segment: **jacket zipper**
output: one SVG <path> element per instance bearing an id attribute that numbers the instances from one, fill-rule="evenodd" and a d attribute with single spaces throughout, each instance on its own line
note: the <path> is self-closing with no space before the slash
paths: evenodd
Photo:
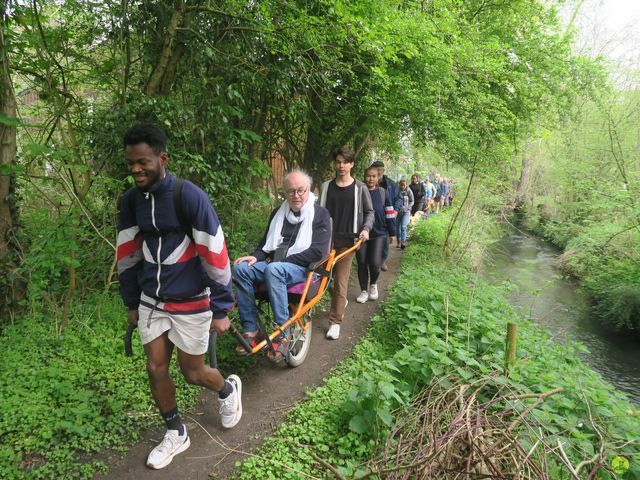
<path id="1" fill-rule="evenodd" d="M 158 244 L 156 256 L 157 268 L 157 282 L 156 297 L 159 298 L 160 296 L 160 290 L 161 286 L 160 282 L 161 274 L 161 256 L 162 240 L 162 236 L 158 234 Z M 155 198 L 153 194 L 146 192 L 147 198 L 151 197 L 151 210 L 152 222 L 153 226 L 159 234 L 159 230 L 156 223 L 155 214 Z"/>

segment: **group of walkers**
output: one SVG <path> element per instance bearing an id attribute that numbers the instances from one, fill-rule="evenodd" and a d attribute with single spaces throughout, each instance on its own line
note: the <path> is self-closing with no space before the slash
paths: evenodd
<path id="1" fill-rule="evenodd" d="M 432 213 L 438 213 L 443 207 L 452 205 L 455 194 L 451 179 L 443 177 L 436 173 L 432 182 L 430 176 L 426 176 L 422 181 L 417 173 L 412 175 L 409 187 L 413 195 L 414 201 L 411 211 L 412 217 L 418 212 L 422 212 L 427 217 Z"/>
<path id="2" fill-rule="evenodd" d="M 121 295 L 128 310 L 128 322 L 137 328 L 146 354 L 151 393 L 167 428 L 164 438 L 147 457 L 147 467 L 154 469 L 163 468 L 190 445 L 189 435 L 177 409 L 175 386 L 168 370 L 175 346 L 181 372 L 188 383 L 203 386 L 218 393 L 222 427 L 232 429 L 242 418 L 242 382 L 237 375 L 224 376 L 203 362 L 211 329 L 222 335 L 230 326 L 228 315 L 236 302 L 246 341 L 254 345 L 262 340 L 257 324 L 256 289 L 259 284 L 266 289 L 275 323 L 282 326 L 289 317 L 287 287 L 305 280 L 310 265 L 324 258 L 331 247 L 339 254 L 353 249 L 357 239 L 362 241 L 358 250 L 349 252 L 333 268 L 332 297 L 326 339 L 338 340 L 348 301 L 347 293 L 352 260 L 355 254 L 360 293 L 355 299 L 359 304 L 379 298 L 377 283 L 381 272 L 386 270 L 390 244 L 396 239 L 396 247 L 404 249 L 407 242 L 407 227 L 413 214 L 435 212 L 454 199 L 449 181 L 436 175 L 434 183 L 414 175 L 410 183 L 403 179 L 397 184 L 385 175 L 384 163 L 376 161 L 365 170 L 364 183 L 350 175 L 355 164 L 355 152 L 345 146 L 332 151 L 335 178 L 321 184 L 316 198 L 310 176 L 298 168 L 290 172 L 284 178 L 285 200 L 270 215 L 263 237 L 252 253 L 230 262 L 220 222 L 208 196 L 193 183 L 174 178 L 167 170 L 168 157 L 165 134 L 153 124 L 140 124 L 128 130 L 124 137 L 125 157 L 136 186 L 123 195 L 119 208 L 117 260 Z M 275 362 L 283 361 L 287 351 L 287 330 L 274 341 L 267 358 Z M 238 286 L 233 294 L 232 277 Z M 237 354 L 246 354 L 243 348 L 238 348 Z"/>
<path id="3" fill-rule="evenodd" d="M 370 193 L 375 213 L 373 230 L 368 241 L 358 251 L 356 257 L 358 264 L 358 275 L 361 291 L 355 300 L 360 303 L 378 299 L 377 280 L 381 271 L 387 271 L 388 246 L 396 239 L 396 247 L 405 250 L 407 243 L 407 231 L 410 220 L 418 215 L 422 218 L 426 218 L 433 213 L 437 213 L 443 208 L 452 204 L 454 195 L 451 181 L 435 173 L 433 184 L 428 175 L 422 182 L 417 174 L 412 175 L 410 184 L 404 177 L 397 184 L 385 175 L 385 167 L 383 162 L 375 161 L 365 170 L 365 182 Z"/>

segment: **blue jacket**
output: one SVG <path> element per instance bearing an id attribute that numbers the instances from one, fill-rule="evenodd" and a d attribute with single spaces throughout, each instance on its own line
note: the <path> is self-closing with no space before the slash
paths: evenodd
<path id="1" fill-rule="evenodd" d="M 370 238 L 373 238 L 386 235 L 395 236 L 396 232 L 396 214 L 390 198 L 383 187 L 379 187 L 369 192 L 371 197 L 375 216 L 375 219 L 373 227 L 370 232 Z"/>
<path id="2" fill-rule="evenodd" d="M 400 194 L 400 189 L 397 183 L 385 175 L 384 174 L 380 184 L 386 191 L 388 196 L 392 199 L 392 203 L 394 208 L 396 212 L 400 212 L 402 208 L 403 202 L 402 197 Z"/>
<path id="3" fill-rule="evenodd" d="M 117 260 L 121 295 L 126 306 L 130 309 L 136 309 L 140 303 L 141 292 L 155 302 L 152 307 L 175 313 L 196 313 L 211 309 L 214 319 L 222 318 L 232 309 L 235 302 L 231 285 L 231 271 L 224 236 L 217 215 L 206 194 L 192 182 L 184 181 L 181 193 L 181 209 L 191 228 L 191 233 L 184 232 L 177 217 L 173 199 L 174 177 L 167 172 L 165 178 L 152 186 L 148 193 L 134 188 L 126 192 L 121 201 L 119 209 Z M 207 286 L 211 293 L 206 295 Z"/>

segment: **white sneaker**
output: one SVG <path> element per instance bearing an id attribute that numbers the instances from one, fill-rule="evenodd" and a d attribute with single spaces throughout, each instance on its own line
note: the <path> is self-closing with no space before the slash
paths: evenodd
<path id="1" fill-rule="evenodd" d="M 326 338 L 329 339 L 337 340 L 339 338 L 340 332 L 340 325 L 338 324 L 332 324 L 326 334 Z"/>
<path id="2" fill-rule="evenodd" d="M 167 430 L 167 431 L 163 439 L 150 453 L 147 459 L 147 467 L 154 469 L 160 469 L 170 464 L 174 456 L 186 450 L 190 445 L 190 441 L 185 425 L 184 428 L 184 435 L 179 435 L 178 430 Z"/>
<path id="3" fill-rule="evenodd" d="M 233 391 L 229 396 L 224 399 L 219 399 L 220 407 L 219 412 L 221 416 L 221 422 L 223 427 L 228 429 L 233 427 L 240 421 L 243 412 L 241 399 L 242 389 L 242 383 L 239 377 L 235 374 L 229 376 L 226 380 L 230 382 L 233 387 Z"/>
<path id="4" fill-rule="evenodd" d="M 364 290 L 357 296 L 356 301 L 356 302 L 361 303 L 366 303 L 369 298 L 369 293 L 365 290 Z"/>
<path id="5" fill-rule="evenodd" d="M 377 285 L 378 284 L 371 284 L 369 288 L 368 295 L 368 299 L 371 300 L 377 300 L 379 296 Z"/>

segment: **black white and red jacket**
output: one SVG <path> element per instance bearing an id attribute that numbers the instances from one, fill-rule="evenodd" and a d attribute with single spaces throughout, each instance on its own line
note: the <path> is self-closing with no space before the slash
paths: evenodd
<path id="1" fill-rule="evenodd" d="M 152 308 L 178 314 L 198 313 L 211 309 L 214 319 L 222 318 L 232 309 L 235 302 L 232 290 L 230 265 L 224 237 L 218 217 L 206 194 L 199 187 L 188 181 L 184 181 L 181 192 L 181 210 L 192 231 L 188 233 L 183 231 L 177 216 L 173 198 L 174 177 L 167 172 L 164 179 L 153 185 L 147 193 L 135 188 L 127 191 L 121 200 L 118 226 L 117 259 L 121 295 L 126 306 L 130 309 L 136 309 L 141 303 Z"/>

